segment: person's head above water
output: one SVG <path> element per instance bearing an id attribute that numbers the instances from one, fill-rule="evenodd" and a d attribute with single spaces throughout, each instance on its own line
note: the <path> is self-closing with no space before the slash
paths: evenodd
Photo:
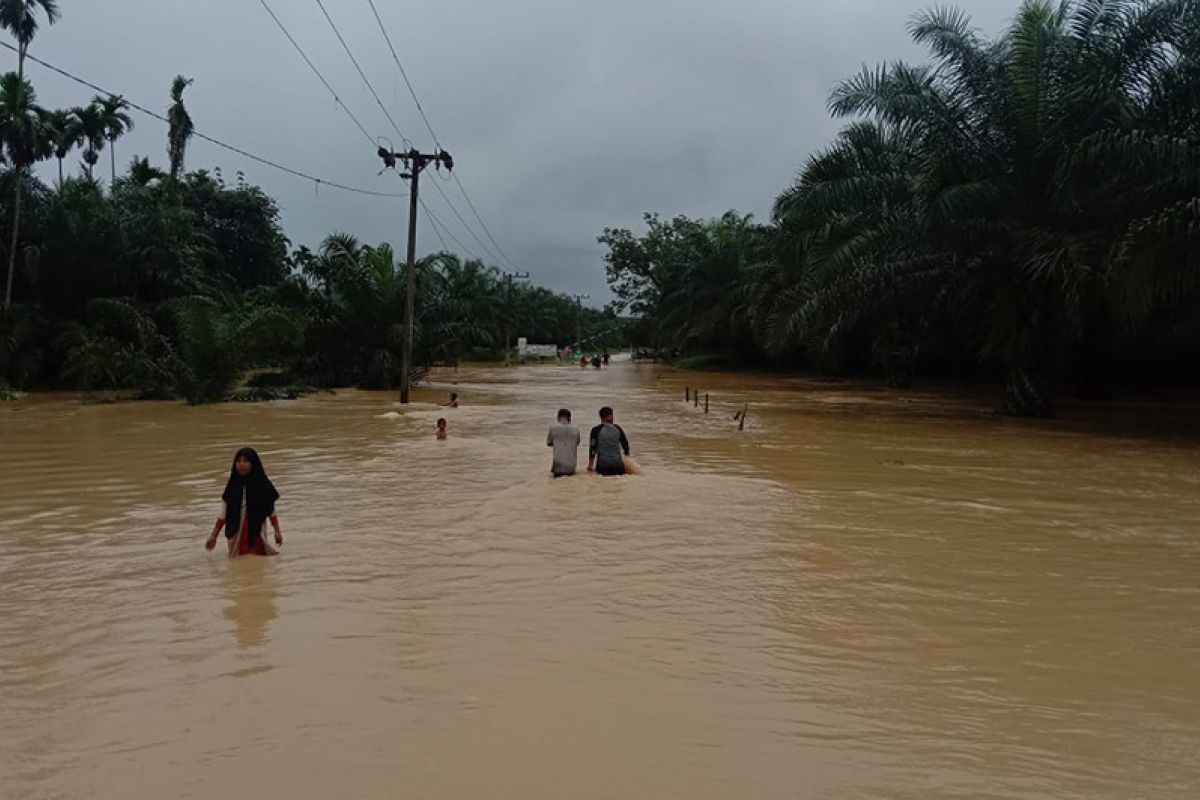
<path id="1" fill-rule="evenodd" d="M 613 421 L 614 413 L 613 408 L 604 405 L 599 411 L 599 416 L 602 422 L 610 423 Z"/>
<path id="2" fill-rule="evenodd" d="M 231 472 L 231 480 L 236 476 L 244 479 L 255 473 L 264 473 L 260 457 L 253 448 L 243 447 L 236 452 Z"/>
<path id="3" fill-rule="evenodd" d="M 570 410 L 563 408 L 558 411 L 557 418 L 559 422 L 563 423 L 567 423 L 571 422 L 572 416 Z"/>

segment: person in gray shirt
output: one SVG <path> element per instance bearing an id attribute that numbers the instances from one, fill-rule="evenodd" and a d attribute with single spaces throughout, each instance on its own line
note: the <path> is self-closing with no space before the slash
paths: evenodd
<path id="1" fill-rule="evenodd" d="M 557 424 L 549 428 L 546 445 L 553 448 L 552 474 L 555 478 L 574 475 L 577 467 L 577 452 L 581 439 L 579 429 L 571 423 L 571 412 L 567 409 L 560 409 L 557 416 Z"/>
<path id="2" fill-rule="evenodd" d="M 630 455 L 630 447 L 624 431 L 614 423 L 614 413 L 612 408 L 605 406 L 599 412 L 601 424 L 592 429 L 590 436 L 588 472 L 594 471 L 603 476 L 615 476 L 627 474 L 623 456 Z"/>

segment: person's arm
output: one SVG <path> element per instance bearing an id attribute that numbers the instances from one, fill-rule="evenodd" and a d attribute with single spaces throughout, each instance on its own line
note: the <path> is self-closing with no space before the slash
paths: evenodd
<path id="1" fill-rule="evenodd" d="M 630 456 L 630 446 L 623 429 L 618 426 L 617 425 L 620 437 L 620 443 L 624 453 L 626 456 Z"/>
<path id="2" fill-rule="evenodd" d="M 598 444 L 598 433 L 601 426 L 596 426 L 591 431 L 589 443 L 589 458 L 587 470 L 592 473 L 595 468 L 595 462 Z"/>
<path id="3" fill-rule="evenodd" d="M 210 550 L 214 549 L 218 540 L 218 536 L 225 525 L 225 520 L 222 516 L 215 521 L 213 529 L 205 543 L 206 550 Z"/>

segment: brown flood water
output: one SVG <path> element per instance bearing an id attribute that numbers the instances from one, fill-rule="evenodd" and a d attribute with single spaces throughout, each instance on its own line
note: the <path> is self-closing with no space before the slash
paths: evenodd
<path id="1" fill-rule="evenodd" d="M 757 377 L 686 375 L 617 363 L 603 373 L 567 368 L 475 368 L 445 373 L 399 418 L 391 395 L 348 391 L 289 403 L 191 408 L 176 404 L 81 405 L 74 399 L 39 396 L 0 406 L 0 797 L 7 798 L 606 798 L 1088 798 L 1185 798 L 1200 790 L 1200 448 L 1157 411 L 1104 410 L 1108 418 L 1032 424 L 990 418 L 977 403 Z M 255 444 L 283 495 L 279 509 L 287 542 L 281 558 L 229 560 L 202 548 L 235 447 Z M 613 403 L 646 473 L 638 478 L 550 480 L 544 430 L 563 404 L 587 427 L 603 402 Z M 708 417 L 682 401 L 684 383 L 704 383 L 718 401 Z M 454 382 L 465 405 L 448 413 L 432 406 Z M 729 417 L 743 398 L 750 400 L 750 428 L 740 435 Z M 434 420 L 449 417 L 450 441 L 434 441 Z"/>

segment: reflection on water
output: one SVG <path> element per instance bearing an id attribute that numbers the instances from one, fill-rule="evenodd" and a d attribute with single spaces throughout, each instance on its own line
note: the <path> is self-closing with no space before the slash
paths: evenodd
<path id="1" fill-rule="evenodd" d="M 82 405 L 65 397 L 31 397 L 0 410 L 0 798 L 287 796 L 293 798 L 479 797 L 846 798 L 1178 798 L 1200 786 L 1200 533 L 1200 461 L 1195 430 L 1167 409 L 1075 409 L 1067 421 L 1028 423 L 990 417 L 984 403 L 747 375 L 701 376 L 623 364 L 601 372 L 555 367 L 446 371 L 402 413 L 387 394 L 342 392 L 285 404 L 191 408 L 175 404 Z M 233 451 L 254 444 L 279 488 L 286 549 L 280 558 L 230 560 L 202 549 Z M 601 404 L 614 404 L 644 477 L 550 479 L 545 432 L 559 406 L 570 406 L 585 431 Z M 712 392 L 712 414 L 682 403 L 685 384 Z M 465 402 L 459 410 L 434 406 L 452 386 Z M 749 427 L 739 435 L 731 416 L 749 401 Z M 433 440 L 437 417 L 449 418 L 449 441 Z"/>
<path id="2" fill-rule="evenodd" d="M 223 612 L 225 617 L 235 628 L 237 641 L 241 647 L 250 648 L 263 643 L 270 624 L 277 615 L 275 599 L 277 594 L 274 558 L 239 558 L 218 570 L 225 594 L 229 601 Z"/>

